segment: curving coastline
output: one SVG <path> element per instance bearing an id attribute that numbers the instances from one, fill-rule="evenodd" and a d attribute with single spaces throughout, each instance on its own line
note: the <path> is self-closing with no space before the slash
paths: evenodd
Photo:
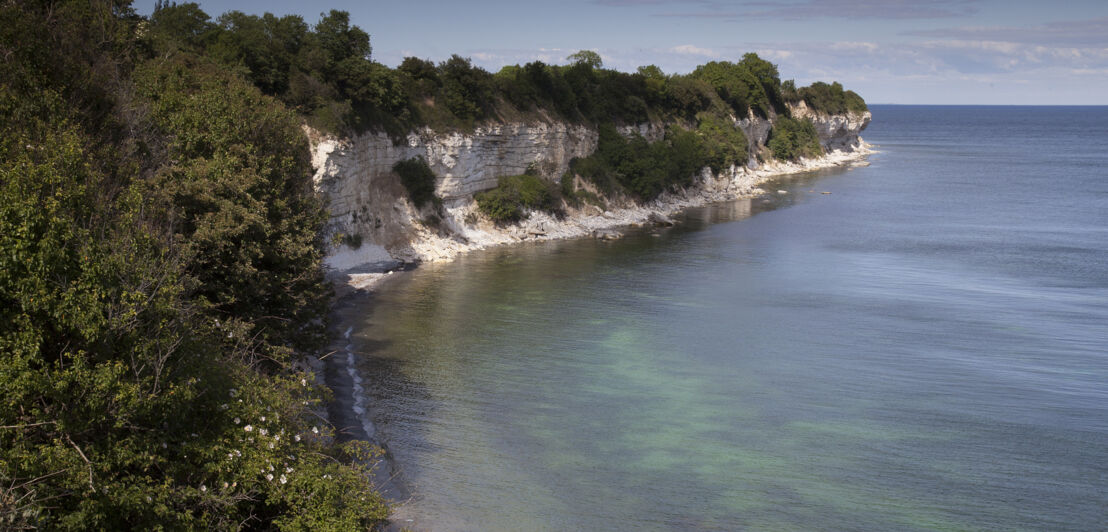
<path id="1" fill-rule="evenodd" d="M 399 253 L 385 253 L 371 245 L 357 250 L 339 246 L 328 258 L 332 277 L 341 293 L 370 289 L 402 264 L 450 260 L 464 252 L 496 246 L 527 242 L 573 238 L 618 236 L 618 228 L 650 223 L 654 220 L 667 218 L 685 209 L 725 201 L 755 196 L 764 192 L 758 187 L 766 181 L 783 176 L 836 167 L 869 164 L 864 161 L 875 150 L 859 138 L 849 151 L 836 150 L 817 158 L 803 159 L 798 162 L 770 162 L 757 169 L 739 168 L 719 176 L 705 172 L 694 186 L 677 192 L 666 192 L 653 201 L 641 204 L 627 201 L 603 211 L 594 206 L 568 210 L 566 216 L 560 219 L 543 212 L 535 212 L 518 224 L 499 226 L 489 223 L 480 223 L 470 227 L 461 227 L 457 233 L 444 235 L 419 225 L 411 226 L 410 239 Z M 452 219 L 464 219 L 476 211 L 476 206 L 470 202 L 446 209 Z"/>
<path id="2" fill-rule="evenodd" d="M 575 238 L 619 238 L 621 229 L 668 221 L 670 217 L 686 209 L 764 194 L 759 186 L 775 178 L 835 167 L 868 165 L 866 159 L 875 150 L 857 134 L 870 122 L 869 112 L 862 116 L 806 116 L 816 124 L 826 153 L 820 157 L 790 162 L 772 160 L 761 164 L 752 159 L 750 166 L 734 167 L 715 176 L 706 168 L 690 187 L 664 193 L 651 202 L 639 203 L 629 198 L 610 198 L 607 211 L 591 205 L 567 209 L 564 217 L 557 218 L 545 212 L 534 211 L 516 225 L 496 225 L 477 216 L 473 185 L 462 176 L 440 179 L 439 189 L 456 190 L 443 205 L 445 229 L 426 227 L 397 184 L 381 177 L 391 169 L 391 160 L 425 149 L 433 154 L 436 147 L 414 142 L 415 146 L 391 148 L 361 138 L 362 149 L 352 149 L 359 141 L 347 141 L 338 158 L 334 157 L 339 142 L 311 136 L 317 188 L 349 212 L 361 209 L 363 218 L 376 220 L 366 242 L 358 248 L 335 244 L 326 260 L 337 296 L 331 310 L 331 354 L 314 364 L 321 379 L 335 394 L 325 413 L 341 438 L 366 440 L 385 450 L 371 465 L 373 481 L 384 497 L 396 504 L 410 497 L 401 480 L 402 474 L 389 454 L 388 443 L 379 438 L 362 385 L 363 379 L 356 368 L 357 354 L 371 347 L 361 346 L 352 334 L 355 324 L 352 317 L 370 303 L 374 289 L 400 271 L 415 268 L 421 262 L 449 261 L 469 251 L 520 243 Z M 568 162 L 568 156 L 581 156 L 583 133 L 544 127 L 543 132 L 553 131 L 557 140 L 573 143 L 572 150 L 556 145 L 554 158 L 535 145 L 545 136 L 498 151 L 497 160 L 511 159 L 513 150 L 525 153 L 524 160 Z M 450 162 L 469 156 L 472 164 L 480 164 L 483 158 L 464 151 L 474 151 L 474 140 L 455 135 L 447 138 L 455 148 L 461 147 L 462 154 L 439 148 L 438 156 Z M 418 524 L 411 515 L 394 509 L 391 529 Z M 747 119 L 736 127 L 764 129 L 764 125 Z M 332 211 L 332 232 L 357 225 L 336 223 Z M 513 172 L 512 164 L 502 164 L 498 172 Z M 765 136 L 755 136 L 757 144 L 764 147 Z M 477 174 L 487 183 L 489 178 L 483 170 Z M 434 139 L 425 135 L 422 143 Z"/>
<path id="3" fill-rule="evenodd" d="M 742 169 L 725 178 L 704 175 L 696 186 L 679 192 L 670 192 L 647 204 L 618 207 L 602 212 L 573 211 L 560 221 L 544 213 L 534 213 L 519 225 L 501 228 L 484 229 L 483 238 L 462 242 L 426 233 L 413 240 L 413 247 L 433 256 L 436 261 L 451 260 L 463 253 L 489 247 L 558 239 L 601 237 L 622 228 L 653 223 L 689 208 L 765 194 L 758 186 L 775 178 L 835 167 L 868 165 L 866 159 L 875 150 L 859 138 L 851 151 L 836 150 L 818 158 L 792 163 L 767 164 L 758 169 Z M 356 366 L 357 354 L 365 350 L 351 334 L 355 323 L 352 317 L 369 304 L 375 289 L 399 272 L 417 267 L 417 262 L 385 261 L 360 263 L 347 270 L 333 270 L 329 273 L 338 295 L 331 309 L 332 318 L 330 355 L 317 364 L 317 373 L 335 395 L 327 408 L 327 416 L 341 438 L 366 440 L 383 449 L 384 453 L 372 463 L 373 482 L 387 500 L 400 505 L 411 496 L 402 481 L 402 473 L 390 455 L 388 443 L 378 436 L 362 386 L 363 379 Z M 418 526 L 418 517 L 394 508 L 389 530 Z"/>

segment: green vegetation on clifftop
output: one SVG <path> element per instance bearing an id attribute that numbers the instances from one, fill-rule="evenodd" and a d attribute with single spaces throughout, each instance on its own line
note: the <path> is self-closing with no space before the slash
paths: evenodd
<path id="1" fill-rule="evenodd" d="M 750 52 L 737 62 L 712 61 L 685 75 L 663 73 L 657 66 L 647 65 L 632 74 L 604 68 L 599 54 L 586 50 L 568 56 L 568 65 L 551 65 L 537 61 L 521 65 L 509 65 L 492 74 L 457 54 L 439 63 L 408 56 L 395 70 L 372 60 L 370 35 L 350 23 L 348 13 L 330 10 L 311 26 L 299 16 L 249 15 L 233 10 L 213 20 L 194 3 L 174 4 L 158 3 L 148 26 L 148 40 L 162 49 L 179 49 L 205 56 L 240 73 L 266 94 L 270 94 L 309 118 L 313 124 L 335 133 L 375 129 L 401 135 L 420 125 L 437 129 L 468 129 L 483 121 L 526 120 L 557 120 L 590 124 L 695 121 L 699 113 L 745 118 L 750 111 L 761 117 L 787 113 L 786 102 L 804 99 L 813 110 L 834 113 L 865 106 L 853 92 L 843 96 L 842 86 L 819 84 L 797 90 L 793 82 L 781 82 L 776 66 Z"/>

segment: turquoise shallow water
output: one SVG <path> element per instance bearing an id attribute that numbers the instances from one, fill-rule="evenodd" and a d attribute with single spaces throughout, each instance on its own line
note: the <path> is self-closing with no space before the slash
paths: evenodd
<path id="1" fill-rule="evenodd" d="M 1108 525 L 1108 108 L 990 108 L 877 106 L 866 139 L 880 146 L 869 167 L 793 177 L 765 188 L 790 192 L 697 209 L 677 227 L 606 242 L 583 240 L 495 249 L 397 275 L 352 316 L 379 435 L 387 444 L 411 499 L 400 512 L 424 530 L 1019 530 L 1096 530 Z"/>

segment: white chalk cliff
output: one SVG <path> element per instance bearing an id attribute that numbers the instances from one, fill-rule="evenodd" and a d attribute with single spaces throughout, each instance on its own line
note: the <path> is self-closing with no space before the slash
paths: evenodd
<path id="1" fill-rule="evenodd" d="M 597 147 L 598 132 L 586 126 L 561 123 L 501 124 L 476 128 L 472 133 L 437 133 L 428 129 L 412 132 L 398 144 L 381 132 L 339 139 L 305 128 L 311 142 L 315 185 L 328 201 L 330 213 L 329 233 L 353 236 L 348 242 L 360 240 L 359 246 L 334 243 L 326 262 L 332 269 L 343 270 L 386 261 L 444 260 L 471 249 L 526 240 L 583 236 L 614 227 L 646 222 L 653 213 L 666 215 L 691 206 L 732 199 L 753 193 L 759 183 L 773 176 L 859 161 L 869 150 L 859 135 L 870 121 L 870 112 L 828 115 L 813 112 L 801 103 L 791 109 L 793 116 L 812 120 L 828 155 L 795 163 L 772 162 L 758 164 L 756 154 L 763 153 L 773 120 L 750 115 L 734 122 L 750 141 L 751 160 L 744 166 L 737 166 L 715 175 L 706 169 L 687 190 L 666 193 L 649 203 L 639 204 L 627 198 L 607 198 L 607 212 L 591 205 L 567 210 L 567 217 L 558 220 L 543 212 L 535 212 L 519 224 L 499 227 L 478 214 L 473 194 L 496 187 L 499 176 L 521 174 L 532 166 L 545 178 L 555 180 L 568 170 L 571 159 L 590 155 Z M 421 212 L 412 205 L 392 168 L 396 162 L 422 155 L 437 177 L 436 193 L 443 201 L 443 220 L 439 223 L 426 223 L 431 207 Z M 652 141 L 664 136 L 663 124 L 643 124 L 621 129 L 624 134 L 638 133 Z"/>

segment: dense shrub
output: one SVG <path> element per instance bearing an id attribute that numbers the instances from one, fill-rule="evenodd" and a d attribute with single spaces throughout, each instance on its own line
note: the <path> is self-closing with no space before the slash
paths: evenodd
<path id="1" fill-rule="evenodd" d="M 818 136 L 813 125 L 810 121 L 785 117 L 780 117 L 771 130 L 767 144 L 776 159 L 794 161 L 802 157 L 808 158 L 817 156 L 823 153 Z"/>
<path id="2" fill-rule="evenodd" d="M 418 208 L 422 208 L 425 204 L 435 201 L 435 185 L 436 177 L 422 156 L 397 162 L 393 167 L 393 171 L 399 175 L 402 184 L 406 189 L 413 204 Z"/>
<path id="3" fill-rule="evenodd" d="M 689 185 L 697 172 L 709 164 L 705 140 L 702 135 L 679 128 L 672 128 L 662 141 L 651 143 L 637 133 L 628 138 L 621 135 L 612 126 L 601 126 L 597 150 L 591 157 L 575 159 L 570 168 L 576 173 L 597 184 L 600 189 L 608 193 L 620 188 L 644 200 L 653 199 L 667 189 Z"/>
<path id="4" fill-rule="evenodd" d="M 559 189 L 537 176 L 529 174 L 500 177 L 496 188 L 478 193 L 475 197 L 479 210 L 495 222 L 501 223 L 521 220 L 526 209 L 555 212 L 561 200 Z"/>
<path id="5" fill-rule="evenodd" d="M 699 66 L 690 76 L 708 82 L 715 90 L 721 99 L 730 105 L 738 116 L 745 116 L 750 109 L 762 117 L 767 117 L 773 105 L 769 96 L 766 92 L 759 77 L 750 70 L 750 65 L 755 63 L 756 55 L 748 54 L 747 63 L 733 63 L 725 61 L 715 61 Z"/>
<path id="6" fill-rule="evenodd" d="M 444 103 L 455 116 L 465 121 L 470 121 L 483 116 L 491 106 L 493 97 L 492 92 L 493 87 L 491 74 L 481 68 L 473 66 L 470 60 L 453 54 L 450 59 L 439 65 L 440 77 L 443 83 L 441 95 Z"/>
<path id="7" fill-rule="evenodd" d="M 868 108 L 862 98 L 852 91 L 844 90 L 840 83 L 834 81 L 831 85 L 821 82 L 816 82 L 810 86 L 799 89 L 796 94 L 814 111 L 832 114 L 844 114 L 848 112 L 866 112 Z"/>
<path id="8" fill-rule="evenodd" d="M 317 229 L 325 221 L 325 212 L 313 191 L 307 142 L 293 113 L 207 60 L 180 54 L 167 60 L 155 59 L 139 66 L 134 73 L 137 94 L 149 100 L 150 118 L 157 134 L 169 140 L 166 146 L 169 163 L 158 168 L 143 195 L 162 204 L 172 218 L 173 228 L 187 258 L 186 269 L 200 282 L 197 292 L 217 314 L 242 317 L 276 345 L 290 344 L 303 349 L 321 340 L 323 332 L 316 319 L 325 313 L 329 291 L 317 267 L 322 255 Z M 290 324 L 285 317 L 291 313 L 299 318 Z"/>
<path id="9" fill-rule="evenodd" d="M 237 68 L 264 93 L 274 96 L 312 118 L 314 125 L 335 131 L 358 130 L 407 118 L 409 96 L 396 72 L 370 59 L 371 49 L 369 34 L 350 23 L 348 12 L 333 10 L 323 15 L 313 28 L 297 15 L 278 17 L 268 13 L 260 17 L 233 11 L 223 14 L 214 22 L 194 3 L 157 2 L 144 38 L 145 45 L 161 53 L 182 49 L 203 54 L 225 66 Z"/>
<path id="10" fill-rule="evenodd" d="M 334 446 L 313 411 L 326 396 L 296 364 L 301 355 L 319 350 L 327 295 L 320 273 L 322 210 L 311 190 L 305 142 L 297 116 L 261 92 L 239 72 L 182 49 L 148 56 L 136 39 L 140 20 L 121 2 L 7 3 L 0 10 L 0 48 L 8 52 L 0 66 L 0 356 L 0 519 L 4 527 L 55 530 L 210 529 L 367 529 L 384 519 L 385 508 L 360 465 L 369 451 L 361 445 Z M 176 27 L 200 42 L 195 15 Z"/>
<path id="11" fill-rule="evenodd" d="M 742 130 L 729 120 L 710 114 L 702 114 L 696 131 L 703 137 L 705 156 L 705 164 L 711 168 L 713 172 L 718 173 L 727 169 L 734 165 L 743 166 L 748 160 L 748 141 Z"/>

